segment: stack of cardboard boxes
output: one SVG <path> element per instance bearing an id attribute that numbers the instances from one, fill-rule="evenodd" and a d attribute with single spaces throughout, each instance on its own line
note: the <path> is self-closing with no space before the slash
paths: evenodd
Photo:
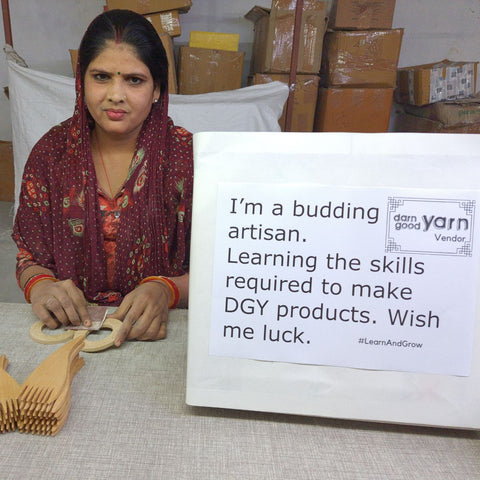
<path id="1" fill-rule="evenodd" d="M 476 87 L 477 67 L 477 62 L 461 62 L 445 60 L 439 62 L 402 68 L 398 72 L 398 87 L 396 93 L 396 100 L 401 107 L 395 119 L 395 131 L 439 133 L 480 133 L 480 98 L 474 96 Z"/>
<path id="2" fill-rule="evenodd" d="M 404 29 L 392 29 L 395 0 L 385 0 L 381 2 L 374 0 L 334 0 L 329 21 L 329 30 L 325 36 L 321 72 L 321 87 L 319 91 L 314 131 L 383 132 L 388 132 L 394 91 L 396 84 L 398 63 Z"/>
<path id="3" fill-rule="evenodd" d="M 273 0 L 270 9 L 257 6 L 253 7 L 244 17 L 254 22 L 254 37 L 249 84 L 263 84 L 278 80 L 289 85 L 289 76 L 291 68 L 292 52 L 294 33 L 296 3 L 289 0 Z M 328 2 L 317 0 L 304 0 L 300 29 L 300 40 L 298 48 L 298 61 L 296 67 L 296 77 L 293 86 L 294 90 L 292 119 L 290 131 L 311 132 L 313 128 L 319 81 L 318 73 L 320 69 L 324 36 L 326 31 Z M 286 117 L 285 110 L 279 122 L 281 127 L 284 131 Z"/>

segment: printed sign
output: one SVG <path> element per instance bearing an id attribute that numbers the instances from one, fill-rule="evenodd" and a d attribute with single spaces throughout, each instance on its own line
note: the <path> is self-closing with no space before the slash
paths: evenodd
<path id="1" fill-rule="evenodd" d="M 210 354 L 270 361 L 468 376 L 471 366 L 478 265 L 478 250 L 476 243 L 478 192 L 469 191 L 350 187 L 328 187 L 316 184 L 249 184 L 221 183 L 218 188 L 210 345 Z"/>

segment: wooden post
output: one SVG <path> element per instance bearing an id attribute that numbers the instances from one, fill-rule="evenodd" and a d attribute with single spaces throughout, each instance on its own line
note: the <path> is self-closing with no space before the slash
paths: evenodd
<path id="1" fill-rule="evenodd" d="M 300 42 L 300 37 L 303 32 L 301 31 L 304 0 L 297 0 L 296 3 L 294 28 L 292 44 L 292 48 L 290 68 L 289 79 L 289 95 L 287 101 L 286 110 L 285 131 L 291 131 L 294 102 L 294 92 L 296 84 L 296 74 L 297 70 L 299 46 Z"/>
<path id="2" fill-rule="evenodd" d="M 3 21 L 4 26 L 5 40 L 6 44 L 13 46 L 13 40 L 12 35 L 10 18 L 9 1 L 7 0 L 1 0 L 2 7 Z"/>

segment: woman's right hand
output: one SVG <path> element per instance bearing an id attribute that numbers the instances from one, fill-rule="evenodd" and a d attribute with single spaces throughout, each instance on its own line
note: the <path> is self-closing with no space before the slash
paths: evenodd
<path id="1" fill-rule="evenodd" d="M 87 309 L 87 302 L 82 291 L 77 287 L 72 280 L 54 281 L 46 279 L 39 282 L 32 287 L 30 295 L 30 299 L 34 313 L 47 327 L 53 329 L 57 328 L 61 325 L 82 325 L 88 327 L 92 324 Z"/>

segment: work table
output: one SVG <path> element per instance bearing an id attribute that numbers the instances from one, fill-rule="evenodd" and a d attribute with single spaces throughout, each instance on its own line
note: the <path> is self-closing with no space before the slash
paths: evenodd
<path id="1" fill-rule="evenodd" d="M 466 480 L 480 478 L 480 432 L 372 423 L 256 412 L 194 407 L 185 404 L 187 339 L 187 310 L 171 311 L 167 339 L 155 342 L 127 342 L 120 347 L 96 353 L 81 353 L 86 363 L 72 382 L 70 412 L 64 428 L 54 437 L 12 432 L 0 435 L 0 475 L 1 479 L 158 479 L 260 479 L 318 479 L 322 480 L 423 479 L 429 478 Z M 10 362 L 6 371 L 21 384 L 36 367 L 60 345 L 39 345 L 29 338 L 29 329 L 35 320 L 29 304 L 0 303 L 0 355 L 5 354 Z"/>

